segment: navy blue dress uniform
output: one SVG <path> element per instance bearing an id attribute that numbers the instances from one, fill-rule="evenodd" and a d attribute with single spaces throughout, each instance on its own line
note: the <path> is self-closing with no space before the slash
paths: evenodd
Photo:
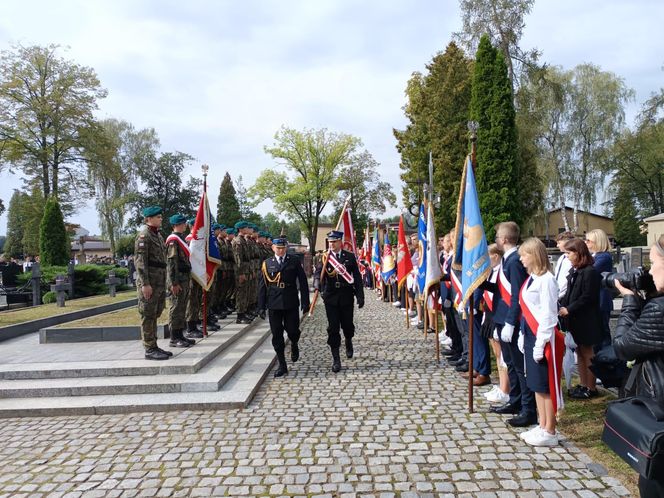
<path id="1" fill-rule="evenodd" d="M 354 353 L 352 340 L 354 336 L 355 327 L 353 321 L 354 300 L 357 299 L 358 308 L 362 308 L 364 304 L 364 293 L 362 279 L 357 260 L 354 254 L 339 248 L 335 254 L 332 247 L 326 254 L 322 263 L 314 276 L 314 281 L 318 281 L 319 289 L 324 302 L 328 323 L 328 339 L 327 344 L 330 346 L 333 358 L 332 372 L 338 372 L 341 368 L 339 349 L 341 341 L 340 329 L 343 330 L 345 341 L 347 358 L 352 358 Z M 346 272 L 352 276 L 352 283 L 348 282 L 337 270 L 329 260 L 332 256 L 344 267 Z M 327 240 L 331 242 L 342 241 L 343 233 L 339 231 L 332 231 L 327 234 Z"/>
<path id="2" fill-rule="evenodd" d="M 275 248 L 275 255 L 265 260 L 262 265 L 258 291 L 258 307 L 261 318 L 265 318 L 265 310 L 267 310 L 272 334 L 272 343 L 278 358 L 279 366 L 274 375 L 280 377 L 288 373 L 285 357 L 285 345 L 283 333 L 286 332 L 291 343 L 291 358 L 294 363 L 299 359 L 299 350 L 298 343 L 300 336 L 300 316 L 298 308 L 303 312 L 309 309 L 309 289 L 306 275 L 298 258 L 285 253 L 280 257 L 277 253 L 276 248 L 285 248 L 287 244 L 285 239 L 277 238 L 272 241 Z M 300 296 L 298 300 L 298 286 Z"/>

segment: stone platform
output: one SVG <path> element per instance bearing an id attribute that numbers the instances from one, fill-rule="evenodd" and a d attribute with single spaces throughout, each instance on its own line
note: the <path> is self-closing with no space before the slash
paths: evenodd
<path id="1" fill-rule="evenodd" d="M 215 409 L 244 407 L 250 400 L 274 361 L 269 328 L 265 322 L 257 319 L 252 325 L 239 325 L 229 319 L 220 321 L 221 329 L 187 349 L 173 349 L 174 357 L 166 361 L 152 361 L 144 359 L 140 341 L 105 342 L 30 345 L 36 340 L 35 335 L 3 343 L 3 356 L 0 362 L 0 417 L 71 415 L 190 409 Z M 167 341 L 161 341 L 160 346 L 166 350 Z"/>

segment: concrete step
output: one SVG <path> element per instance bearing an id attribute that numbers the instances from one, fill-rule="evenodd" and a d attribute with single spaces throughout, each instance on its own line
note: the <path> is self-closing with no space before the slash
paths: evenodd
<path id="1" fill-rule="evenodd" d="M 234 409 L 246 407 L 249 403 L 270 371 L 275 360 L 275 355 L 271 345 L 271 337 L 265 333 L 265 338 L 257 344 L 253 351 L 232 375 L 219 391 L 209 392 L 186 392 L 109 395 L 103 395 L 0 399 L 0 418 L 35 416 L 86 415 L 128 413 L 148 411 L 152 412 L 161 411 Z"/>
<path id="2" fill-rule="evenodd" d="M 159 375 L 192 374 L 204 367 L 205 365 L 255 326 L 259 320 L 255 320 L 251 325 L 237 324 L 232 320 L 224 320 L 220 322 L 222 329 L 215 332 L 211 332 L 207 338 L 198 341 L 194 347 L 186 349 L 173 349 L 174 357 L 166 361 L 157 361 L 147 360 L 141 357 L 136 359 L 121 359 L 104 361 L 50 362 L 40 363 L 0 364 L 0 379 L 5 380 L 34 379 L 59 379 L 66 378 Z M 167 342 L 162 341 L 161 346 L 166 349 Z M 38 347 L 46 347 L 49 345 L 41 345 Z"/>
<path id="3" fill-rule="evenodd" d="M 132 394 L 217 391 L 242 365 L 247 358 L 258 348 L 270 333 L 268 325 L 264 323 L 255 327 L 243 330 L 243 335 L 235 340 L 197 372 L 192 374 L 169 374 L 93 377 L 0 380 L 0 398 L 22 398 L 76 396 Z"/>

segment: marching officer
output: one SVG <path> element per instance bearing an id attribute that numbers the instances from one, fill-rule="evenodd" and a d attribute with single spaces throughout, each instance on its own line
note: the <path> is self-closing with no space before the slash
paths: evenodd
<path id="1" fill-rule="evenodd" d="M 303 312 L 309 309 L 309 290 L 306 275 L 299 259 L 287 254 L 287 241 L 282 238 L 274 238 L 272 246 L 274 256 L 267 259 L 263 262 L 261 269 L 262 274 L 259 279 L 258 305 L 261 318 L 265 319 L 265 310 L 268 310 L 269 320 L 272 336 L 272 344 L 277 355 L 279 366 L 274 375 L 280 377 L 288 373 L 285 355 L 285 346 L 283 333 L 285 329 L 291 344 L 291 361 L 296 362 L 299 358 L 299 350 L 298 343 L 300 335 L 299 325 L 300 321 L 298 305 Z M 298 300 L 298 286 L 299 284 L 300 300 Z"/>
<path id="2" fill-rule="evenodd" d="M 157 321 L 165 308 L 166 280 L 166 254 L 164 240 L 160 232 L 162 221 L 162 208 L 157 206 L 143 208 L 142 213 L 144 217 L 145 225 L 139 233 L 135 242 L 135 261 L 137 276 L 138 310 L 141 317 L 141 334 L 145 352 L 145 358 L 151 360 L 166 360 L 173 356 L 171 352 L 160 349 L 157 345 Z"/>
<path id="3" fill-rule="evenodd" d="M 169 327 L 171 337 L 169 346 L 174 347 L 189 347 L 196 342 L 192 339 L 186 339 L 183 334 L 186 325 L 185 316 L 189 293 L 189 284 L 191 268 L 188 245 L 185 241 L 184 233 L 186 229 L 187 223 L 185 216 L 178 214 L 170 216 L 169 220 L 174 232 L 166 238 L 167 261 L 167 287 L 170 292 Z"/>
<path id="4" fill-rule="evenodd" d="M 341 364 L 339 350 L 341 340 L 339 328 L 343 329 L 347 358 L 352 358 L 354 353 L 352 340 L 355 328 L 353 322 L 354 296 L 357 300 L 358 308 L 362 308 L 364 304 L 364 294 L 362 280 L 357 261 L 354 254 L 342 249 L 342 243 L 343 233 L 335 230 L 328 233 L 329 250 L 324 256 L 323 262 L 317 270 L 313 280 L 317 283 L 324 302 L 328 323 L 328 339 L 327 343 L 331 349 L 333 360 L 332 371 L 336 373 L 341 370 Z"/>

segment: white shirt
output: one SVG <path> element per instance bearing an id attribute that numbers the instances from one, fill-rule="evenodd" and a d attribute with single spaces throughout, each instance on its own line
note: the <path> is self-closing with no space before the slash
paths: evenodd
<path id="1" fill-rule="evenodd" d="M 554 273 L 558 285 L 559 291 L 559 298 L 563 298 L 566 293 L 568 281 L 567 282 L 567 277 L 572 267 L 572 265 L 569 259 L 565 253 L 556 261 L 556 267 Z"/>
<path id="2" fill-rule="evenodd" d="M 552 273 L 547 271 L 544 275 L 531 275 L 532 283 L 524 289 L 522 298 L 538 323 L 537 337 L 536 342 L 541 345 L 550 341 L 553 336 L 554 329 L 558 322 L 558 286 Z"/>

